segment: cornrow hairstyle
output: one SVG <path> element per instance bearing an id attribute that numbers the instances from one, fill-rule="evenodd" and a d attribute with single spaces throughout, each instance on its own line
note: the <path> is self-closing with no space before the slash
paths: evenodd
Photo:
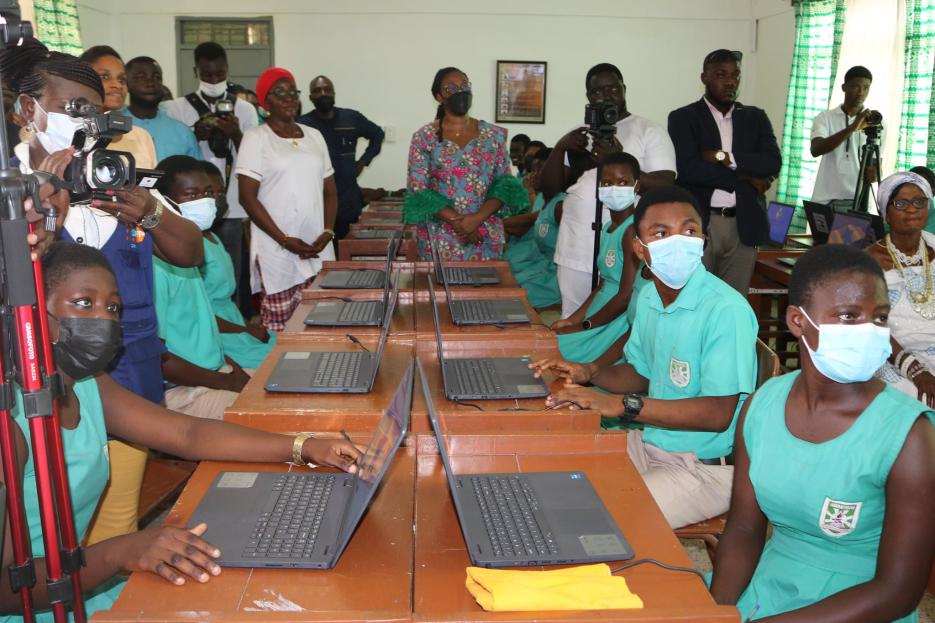
<path id="1" fill-rule="evenodd" d="M 850 245 L 838 244 L 827 244 L 813 247 L 798 258 L 789 278 L 788 291 L 788 304 L 803 307 L 810 307 L 813 293 L 832 278 L 840 274 L 866 274 L 877 278 L 885 283 L 884 273 L 879 264 L 867 253 Z"/>
<path id="2" fill-rule="evenodd" d="M 455 67 L 444 67 L 436 72 L 431 88 L 431 92 L 433 97 L 441 94 L 441 84 L 444 77 L 451 73 L 457 72 L 462 73 L 461 70 Z M 444 106 L 440 103 L 437 108 L 436 117 L 438 121 L 438 128 L 437 137 L 440 142 L 442 139 L 442 125 L 445 114 Z"/>
<path id="3" fill-rule="evenodd" d="M 223 59 L 226 63 L 227 59 L 226 50 L 219 44 L 215 42 L 205 42 L 198 45 L 194 50 L 194 59 L 196 64 L 201 60 L 212 60 Z"/>
<path id="4" fill-rule="evenodd" d="M 111 47 L 106 45 L 97 45 L 85 50 L 79 58 L 86 63 L 92 64 L 100 58 L 108 56 L 112 56 L 123 62 L 121 57 L 118 52 Z"/>
<path id="5" fill-rule="evenodd" d="M 67 276 L 75 271 L 90 268 L 102 268 L 113 276 L 114 272 L 110 263 L 102 251 L 87 245 L 62 241 L 57 241 L 52 243 L 42 258 L 42 262 L 45 290 L 49 292 L 63 282 Z"/>
<path id="6" fill-rule="evenodd" d="M 71 55 L 48 50 L 44 45 L 34 40 L 26 40 L 21 46 L 0 49 L 0 72 L 10 89 L 19 94 L 25 94 L 35 98 L 41 97 L 45 88 L 47 76 L 53 76 L 77 83 L 92 89 L 104 100 L 104 89 L 100 78 L 95 70 L 87 63 Z"/>
<path id="7" fill-rule="evenodd" d="M 177 176 L 181 174 L 197 171 L 202 172 L 206 171 L 203 161 L 198 160 L 189 156 L 180 155 L 176 155 L 165 158 L 157 164 L 157 169 L 163 172 L 163 176 L 156 182 L 156 189 L 163 195 L 168 196 Z"/>

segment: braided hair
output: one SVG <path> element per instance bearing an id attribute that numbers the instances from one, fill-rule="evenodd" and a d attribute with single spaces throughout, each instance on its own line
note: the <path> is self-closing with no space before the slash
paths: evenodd
<path id="1" fill-rule="evenodd" d="M 38 99 L 45 89 L 47 77 L 54 76 L 77 83 L 92 89 L 104 100 L 104 90 L 102 82 L 96 71 L 87 63 L 71 55 L 49 50 L 40 42 L 33 40 L 25 40 L 21 46 L 0 49 L 0 72 L 11 90 L 18 94 L 25 94 Z"/>
<path id="2" fill-rule="evenodd" d="M 443 78 L 447 75 L 454 72 L 463 73 L 461 70 L 455 67 L 444 67 L 436 72 L 431 88 L 431 92 L 433 96 L 441 95 L 441 86 Z M 437 137 L 440 142 L 442 139 L 442 124 L 445 113 L 444 105 L 440 103 L 437 108 L 436 117 L 438 121 L 438 128 Z"/>

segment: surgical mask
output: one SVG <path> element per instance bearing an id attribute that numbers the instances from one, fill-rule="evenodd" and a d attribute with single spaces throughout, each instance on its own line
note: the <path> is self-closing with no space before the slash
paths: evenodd
<path id="1" fill-rule="evenodd" d="M 69 317 L 58 320 L 58 340 L 52 345 L 57 366 L 71 378 L 77 380 L 93 376 L 107 368 L 122 346 L 120 324 L 117 320 L 98 318 L 75 318 Z"/>
<path id="2" fill-rule="evenodd" d="M 467 114 L 472 104 L 472 92 L 459 92 L 448 97 L 444 102 L 445 106 L 453 115 L 460 116 Z"/>
<path id="3" fill-rule="evenodd" d="M 635 186 L 603 186 L 599 188 L 599 197 L 602 204 L 610 210 L 616 212 L 621 212 L 632 206 L 635 201 Z"/>
<path id="4" fill-rule="evenodd" d="M 677 290 L 683 288 L 701 262 L 705 239 L 682 235 L 671 235 L 655 241 L 646 246 L 640 239 L 640 243 L 650 251 L 650 260 L 649 269 L 667 286 Z"/>
<path id="5" fill-rule="evenodd" d="M 203 94 L 211 98 L 220 98 L 227 92 L 227 82 L 223 81 L 215 84 L 207 83 L 203 81 L 199 81 L 199 91 Z"/>
<path id="6" fill-rule="evenodd" d="M 801 306 L 800 308 L 804 316 L 819 332 L 818 351 L 813 350 L 803 334 L 802 339 L 814 365 L 821 374 L 833 381 L 840 383 L 866 382 L 882 366 L 892 352 L 889 328 L 879 326 L 873 323 L 849 324 L 826 324 L 816 325 Z"/>
<path id="7" fill-rule="evenodd" d="M 334 96 L 320 96 L 312 100 L 315 109 L 322 113 L 329 113 L 334 107 L 335 100 Z"/>
<path id="8" fill-rule="evenodd" d="M 72 144 L 75 132 L 83 127 L 83 121 L 79 118 L 72 117 L 66 114 L 57 112 L 47 112 L 35 99 L 37 108 L 46 114 L 46 131 L 36 130 L 36 135 L 40 143 L 45 150 L 49 154 L 64 150 Z"/>
<path id="9" fill-rule="evenodd" d="M 214 222 L 217 211 L 215 200 L 213 197 L 203 197 L 203 198 L 181 203 L 177 205 L 183 217 L 193 222 L 203 231 L 211 228 Z"/>

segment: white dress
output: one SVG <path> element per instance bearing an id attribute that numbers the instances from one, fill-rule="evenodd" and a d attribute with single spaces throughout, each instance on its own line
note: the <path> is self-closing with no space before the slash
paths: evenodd
<path id="1" fill-rule="evenodd" d="M 288 236 L 299 238 L 311 245 L 325 230 L 323 190 L 325 179 L 334 173 L 325 141 L 317 130 L 300 124 L 303 138 L 289 139 L 278 137 L 267 124 L 245 131 L 235 165 L 235 174 L 252 178 L 260 182 L 258 198 L 279 228 Z M 304 260 L 281 247 L 279 241 L 273 239 L 252 223 L 250 257 L 252 292 L 259 292 L 262 288 L 268 294 L 280 293 L 302 283 L 319 272 L 323 261 L 335 259 L 333 246 L 330 242 L 317 257 Z"/>

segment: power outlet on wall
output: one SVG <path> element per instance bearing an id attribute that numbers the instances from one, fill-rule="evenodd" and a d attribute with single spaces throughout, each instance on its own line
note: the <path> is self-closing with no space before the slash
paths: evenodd
<path id="1" fill-rule="evenodd" d="M 384 141 L 388 143 L 392 143 L 396 141 L 396 126 L 381 126 L 385 134 Z"/>

